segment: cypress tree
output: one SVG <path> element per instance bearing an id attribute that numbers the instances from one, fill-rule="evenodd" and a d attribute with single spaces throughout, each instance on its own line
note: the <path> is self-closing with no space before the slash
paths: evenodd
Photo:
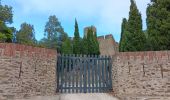
<path id="1" fill-rule="evenodd" d="M 81 54 L 83 54 L 87 55 L 88 53 L 88 42 L 86 36 L 84 36 L 82 41 L 81 42 L 82 47 L 81 50 Z"/>
<path id="2" fill-rule="evenodd" d="M 74 33 L 73 46 L 73 53 L 76 54 L 80 54 L 81 52 L 80 38 L 79 34 L 79 30 L 77 20 L 75 18 L 75 29 Z"/>
<path id="3" fill-rule="evenodd" d="M 127 24 L 127 19 L 125 18 L 123 18 L 121 28 L 121 36 L 119 46 L 119 51 L 122 52 L 124 51 L 124 48 L 125 44 L 124 46 L 125 42 L 127 42 L 125 38 L 126 38 L 126 34 L 125 33 L 127 29 L 126 30 Z"/>
<path id="4" fill-rule="evenodd" d="M 151 47 L 150 50 L 165 50 L 170 49 L 170 0 L 151 0 L 151 2 L 148 6 L 147 11 L 147 29 L 149 42 Z"/>
<path id="5" fill-rule="evenodd" d="M 100 54 L 99 45 L 97 38 L 97 34 L 96 31 L 93 35 L 94 47 L 95 51 L 94 49 L 94 54 L 99 55 Z"/>
<path id="6" fill-rule="evenodd" d="M 88 28 L 87 37 L 87 41 L 86 39 L 88 46 L 88 54 L 93 55 L 97 55 L 95 54 L 99 55 L 100 53 L 99 48 L 99 44 L 97 40 L 97 35 L 95 31 L 95 34 L 92 28 L 90 28 L 89 30 Z"/>
<path id="7" fill-rule="evenodd" d="M 128 36 L 126 37 L 127 39 L 128 47 L 127 45 L 125 51 L 140 51 L 145 50 L 146 37 L 145 36 L 142 30 L 142 22 L 141 15 L 138 10 L 136 4 L 134 0 L 131 0 L 131 4 L 130 9 L 128 22 L 127 29 L 128 33 L 127 31 Z"/>

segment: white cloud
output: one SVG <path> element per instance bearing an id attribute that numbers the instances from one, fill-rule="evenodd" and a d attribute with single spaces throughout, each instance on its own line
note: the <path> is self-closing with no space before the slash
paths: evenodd
<path id="1" fill-rule="evenodd" d="M 65 20 L 72 20 L 76 17 L 77 17 L 80 23 L 86 21 L 88 21 L 93 18 L 96 18 L 94 22 L 94 24 L 97 28 L 99 32 L 107 34 L 111 32 L 114 34 L 120 34 L 120 30 L 121 22 L 123 17 L 128 17 L 130 2 L 130 0 L 16 0 L 19 6 L 20 4 L 21 8 L 21 13 L 25 14 L 40 13 L 48 15 L 53 14 L 55 14 Z M 139 9 L 142 14 L 143 19 L 145 22 L 146 15 L 145 13 L 147 4 L 151 0 L 136 0 L 137 5 Z"/>

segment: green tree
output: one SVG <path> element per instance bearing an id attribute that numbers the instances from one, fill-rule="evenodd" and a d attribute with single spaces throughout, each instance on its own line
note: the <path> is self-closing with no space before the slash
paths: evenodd
<path id="1" fill-rule="evenodd" d="M 127 29 L 127 19 L 125 18 L 124 17 L 122 22 L 121 29 L 121 36 L 119 46 L 119 51 L 122 52 L 124 51 L 125 43 L 126 42 L 128 41 L 124 38 L 128 37 L 126 35 L 128 34 L 125 33 Z"/>
<path id="2" fill-rule="evenodd" d="M 91 27 L 89 30 L 88 28 L 87 37 L 87 42 L 88 50 L 88 54 L 93 55 L 97 54 L 98 56 L 100 53 L 99 48 L 99 44 L 97 40 L 97 35 L 93 30 Z"/>
<path id="3" fill-rule="evenodd" d="M 94 47 L 94 54 L 99 55 L 100 54 L 99 45 L 97 38 L 97 33 L 95 31 L 93 35 Z"/>
<path id="4" fill-rule="evenodd" d="M 73 53 L 71 41 L 69 38 L 66 38 L 62 45 L 61 50 L 63 55 L 64 54 L 72 54 Z"/>
<path id="5" fill-rule="evenodd" d="M 4 7 L 1 3 L 1 0 L 0 3 L 0 42 L 12 42 L 13 34 L 12 36 L 12 31 L 9 27 L 8 28 L 6 24 L 9 24 L 7 23 L 11 24 L 12 22 L 12 18 L 13 16 L 12 11 L 12 7 L 5 5 Z"/>
<path id="6" fill-rule="evenodd" d="M 128 47 L 126 47 L 125 51 L 141 51 L 145 50 L 146 37 L 145 36 L 142 30 L 142 22 L 141 15 L 138 10 L 136 4 L 134 0 L 131 0 L 131 2 L 129 16 L 127 28 L 127 32 L 128 36 L 126 37 L 127 39 L 127 41 L 124 41 L 128 43 Z"/>
<path id="7" fill-rule="evenodd" d="M 60 51 L 61 53 L 61 47 L 62 43 L 66 38 L 67 35 L 64 31 L 64 30 L 61 25 L 58 19 L 54 14 L 53 16 L 49 16 L 49 19 L 45 26 L 45 31 L 44 29 L 45 35 L 48 38 L 43 40 L 47 40 L 43 42 L 46 44 L 47 48 L 57 49 L 59 53 Z"/>
<path id="8" fill-rule="evenodd" d="M 150 50 L 165 50 L 170 49 L 170 0 L 151 0 L 151 3 L 148 5 L 147 10 L 147 24 L 148 40 L 149 42 L 151 47 Z"/>
<path id="9" fill-rule="evenodd" d="M 75 18 L 75 29 L 74 33 L 73 46 L 73 53 L 76 54 L 80 54 L 81 52 L 81 46 L 80 41 L 79 30 L 77 20 Z"/>
<path id="10" fill-rule="evenodd" d="M 83 54 L 87 55 L 88 53 L 88 42 L 86 36 L 84 36 L 81 42 L 81 46 L 82 44 L 81 49 L 81 54 Z"/>
<path id="11" fill-rule="evenodd" d="M 7 5 L 2 6 L 4 5 L 1 4 L 1 0 L 0 2 L 0 19 L 3 23 L 7 24 L 7 23 L 11 24 L 13 22 L 13 18 L 12 7 Z"/>
<path id="12" fill-rule="evenodd" d="M 13 38 L 12 31 L 12 30 L 5 25 L 4 22 L 0 21 L 0 42 L 12 42 L 12 36 Z"/>
<path id="13" fill-rule="evenodd" d="M 22 25 L 21 23 L 21 28 L 20 29 L 16 34 L 16 39 L 18 43 L 29 45 L 35 45 L 36 43 L 35 34 L 33 25 L 27 24 L 28 23 L 23 23 Z"/>

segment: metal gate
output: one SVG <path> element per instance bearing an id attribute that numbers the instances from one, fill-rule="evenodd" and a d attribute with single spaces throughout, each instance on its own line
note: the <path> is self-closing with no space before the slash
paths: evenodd
<path id="1" fill-rule="evenodd" d="M 64 93 L 85 93 L 104 92 L 108 92 L 112 90 L 112 64 L 111 57 L 109 56 L 89 56 L 83 55 L 85 56 L 77 55 L 58 55 L 57 64 L 57 73 L 56 71 L 57 79 L 57 92 Z"/>

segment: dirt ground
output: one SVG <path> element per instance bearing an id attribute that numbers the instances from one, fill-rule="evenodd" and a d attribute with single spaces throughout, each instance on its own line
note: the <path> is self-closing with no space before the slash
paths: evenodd
<path id="1" fill-rule="evenodd" d="M 115 97 L 114 97 L 111 95 L 104 93 L 94 93 L 92 94 L 88 93 L 86 94 L 63 94 L 52 96 L 41 96 L 35 97 L 28 99 L 16 99 L 19 100 L 119 100 Z"/>

